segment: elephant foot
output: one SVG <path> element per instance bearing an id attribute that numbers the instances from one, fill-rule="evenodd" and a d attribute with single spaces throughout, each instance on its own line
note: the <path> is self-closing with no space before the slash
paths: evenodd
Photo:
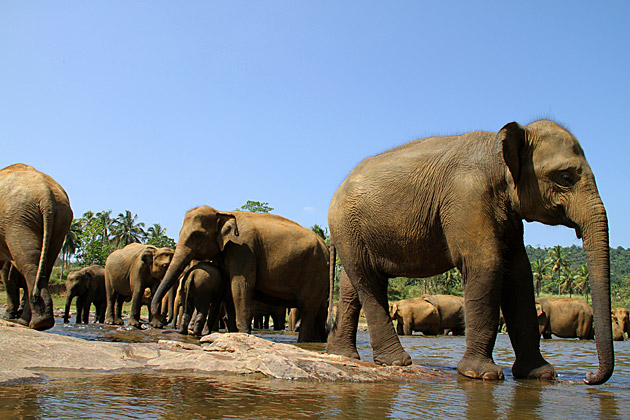
<path id="1" fill-rule="evenodd" d="M 156 318 L 158 317 L 153 317 L 151 321 L 150 322 L 150 326 L 157 329 L 161 329 L 164 328 L 164 323 L 160 320 Z"/>
<path id="2" fill-rule="evenodd" d="M 328 337 L 326 348 L 326 353 L 333 354 L 350 358 L 360 360 L 360 357 L 357 350 L 355 345 L 351 342 L 347 344 L 345 340 L 340 339 L 335 335 L 333 331 Z"/>
<path id="3" fill-rule="evenodd" d="M 373 356 L 374 363 L 381 365 L 398 366 L 407 366 L 412 364 L 412 360 L 408 353 L 401 348 L 401 351 L 393 353 L 389 353 L 375 354 Z"/>
<path id="4" fill-rule="evenodd" d="M 130 318 L 128 321 L 127 325 L 133 327 L 137 329 L 142 329 L 141 323 L 138 320 Z"/>
<path id="5" fill-rule="evenodd" d="M 464 376 L 474 379 L 495 380 L 503 380 L 504 376 L 501 368 L 494 363 L 491 359 L 483 359 L 464 357 L 458 364 L 458 372 Z"/>
<path id="6" fill-rule="evenodd" d="M 543 360 L 542 364 L 538 363 L 534 365 L 530 364 L 528 365 L 515 362 L 512 368 L 512 373 L 515 379 L 535 379 L 551 381 L 557 379 L 557 373 L 552 365 Z"/>

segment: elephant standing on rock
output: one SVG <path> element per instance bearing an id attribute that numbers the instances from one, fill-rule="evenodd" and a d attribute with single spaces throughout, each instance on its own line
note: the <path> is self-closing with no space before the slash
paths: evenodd
<path id="1" fill-rule="evenodd" d="M 16 164 L 0 170 L 0 264 L 10 261 L 20 274 L 24 277 L 28 291 L 28 298 L 19 322 L 37 330 L 45 330 L 54 327 L 53 305 L 48 285 L 53 266 L 58 256 L 73 219 L 73 214 L 67 194 L 61 186 L 49 176 L 23 164 Z"/>
<path id="2" fill-rule="evenodd" d="M 209 259 L 217 261 L 222 272 L 228 279 L 235 307 L 237 329 L 241 332 L 250 333 L 254 307 L 254 299 L 274 304 L 298 307 L 303 321 L 297 341 L 322 341 L 326 339 L 325 327 L 328 291 L 328 247 L 318 235 L 292 221 L 276 215 L 235 211 L 228 213 L 220 212 L 208 206 L 203 206 L 187 211 L 180 233 L 173 260 L 153 299 L 152 312 L 155 320 L 159 315 L 158 309 L 160 301 L 191 259 Z"/>
<path id="3" fill-rule="evenodd" d="M 440 324 L 440 315 L 436 306 L 425 299 L 421 297 L 419 298 L 408 299 L 389 303 L 389 311 L 391 319 L 397 321 L 397 331 L 398 335 L 412 335 L 414 331 L 422 332 L 425 335 L 437 335 L 441 333 Z"/>
<path id="4" fill-rule="evenodd" d="M 196 312 L 191 330 L 193 335 L 197 336 L 201 336 L 205 326 L 208 325 L 210 332 L 218 319 L 222 303 L 226 296 L 227 288 L 227 280 L 215 265 L 209 262 L 198 262 L 187 270 L 180 283 L 180 288 L 182 307 L 182 316 L 179 321 L 178 330 L 179 334 L 187 334 L 189 329 L 189 325 L 194 312 Z"/>
<path id="5" fill-rule="evenodd" d="M 328 215 L 332 247 L 339 253 L 342 263 L 338 317 L 328 339 L 327 352 L 357 358 L 356 335 L 359 310 L 364 307 L 375 362 L 388 365 L 409 365 L 412 361 L 401 345 L 388 312 L 387 291 L 388 278 L 402 276 L 422 278 L 440 274 L 456 266 L 463 275 L 466 327 L 466 350 L 457 371 L 470 378 L 503 379 L 503 372 L 492 359 L 501 306 L 516 359 L 511 372 L 515 378 L 554 379 L 555 369 L 542 357 L 539 347 L 540 338 L 534 302 L 533 279 L 523 240 L 523 220 L 571 227 L 583 241 L 589 267 L 599 364 L 599 372 L 587 374 L 587 384 L 600 384 L 608 380 L 614 368 L 610 299 L 610 270 L 607 216 L 592 173 L 579 143 L 571 133 L 554 122 L 541 120 L 524 127 L 514 122 L 507 124 L 497 133 L 478 131 L 450 137 L 433 137 L 414 141 L 363 160 L 347 177 L 333 196 Z"/>
<path id="6" fill-rule="evenodd" d="M 464 299 L 460 297 L 451 295 L 428 295 L 421 295 L 427 301 L 434 305 L 437 309 L 439 314 L 439 328 L 441 333 L 447 334 L 450 332 L 454 335 L 465 335 L 465 316 Z"/>
<path id="7" fill-rule="evenodd" d="M 128 325 L 141 329 L 140 318 L 140 312 L 145 289 L 150 288 L 153 297 L 172 260 L 174 252 L 171 248 L 159 248 L 149 245 L 133 243 L 111 253 L 106 261 L 105 270 L 105 285 L 107 297 L 107 308 L 104 323 L 109 324 L 123 325 L 123 321 L 121 315 L 123 302 L 131 296 L 131 308 Z"/>
<path id="8" fill-rule="evenodd" d="M 4 285 L 7 298 L 5 319 L 17 319 L 21 316 L 25 306 L 28 305 L 27 294 L 28 296 L 28 291 L 25 279 L 17 270 L 10 261 L 6 261 L 3 265 L 0 271 L 0 280 Z M 20 298 L 20 289 L 24 290 L 23 291 L 21 299 Z"/>
<path id="9" fill-rule="evenodd" d="M 545 339 L 550 339 L 552 334 L 562 338 L 594 339 L 593 324 L 593 310 L 588 304 L 580 300 L 568 298 L 538 298 L 536 307 L 538 314 L 538 322 L 540 332 Z"/>
<path id="10" fill-rule="evenodd" d="M 95 312 L 94 323 L 103 323 L 105 318 L 106 303 L 107 303 L 105 287 L 105 271 L 103 267 L 99 265 L 91 265 L 68 273 L 66 284 L 66 302 L 64 316 L 63 318 L 65 323 L 69 323 L 69 314 L 72 300 L 76 296 L 76 323 L 88 323 L 91 304 L 95 305 Z"/>

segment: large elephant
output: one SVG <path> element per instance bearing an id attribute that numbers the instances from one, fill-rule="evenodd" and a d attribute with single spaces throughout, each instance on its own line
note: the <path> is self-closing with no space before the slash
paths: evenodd
<path id="1" fill-rule="evenodd" d="M 612 312 L 613 332 L 614 340 L 619 341 L 624 341 L 626 332 L 630 337 L 630 312 L 625 308 L 614 308 Z"/>
<path id="2" fill-rule="evenodd" d="M 182 316 L 179 321 L 178 330 L 179 334 L 187 334 L 189 329 L 190 322 L 193 317 L 193 312 L 197 312 L 193 320 L 191 331 L 196 336 L 201 336 L 206 324 L 209 326 L 210 330 L 218 319 L 222 302 L 226 296 L 227 286 L 227 280 L 215 265 L 209 262 L 199 262 L 187 270 L 180 283 L 180 288 L 182 307 Z"/>
<path id="3" fill-rule="evenodd" d="M 542 356 L 539 349 L 539 334 L 534 303 L 533 279 L 523 240 L 523 220 L 571 227 L 583 241 L 590 273 L 600 371 L 586 375 L 588 384 L 599 384 L 608 380 L 614 368 L 610 310 L 610 270 L 607 216 L 590 167 L 576 138 L 568 131 L 552 121 L 541 120 L 524 127 L 514 122 L 507 124 L 497 133 L 478 131 L 452 137 L 433 137 L 414 141 L 363 160 L 348 176 L 334 194 L 329 211 L 331 241 L 342 261 L 339 316 L 328 339 L 327 351 L 358 358 L 355 342 L 358 311 L 362 304 L 365 311 L 375 362 L 390 365 L 408 365 L 412 361 L 401 345 L 388 313 L 387 284 L 390 276 L 429 277 L 457 267 L 463 275 L 466 323 L 466 350 L 458 366 L 459 373 L 470 378 L 503 379 L 503 371 L 493 362 L 492 353 L 496 337 L 500 306 L 503 312 L 516 358 L 512 371 L 515 378 L 556 378 L 555 370 Z"/>
<path id="4" fill-rule="evenodd" d="M 4 317 L 7 319 L 17 319 L 21 316 L 25 306 L 29 304 L 27 299 L 28 291 L 25 279 L 17 270 L 10 261 L 6 261 L 3 265 L 0 271 L 0 281 L 4 284 L 6 295 L 6 309 Z M 20 300 L 20 289 L 23 290 Z"/>
<path id="5" fill-rule="evenodd" d="M 421 296 L 426 300 L 435 306 L 438 311 L 440 319 L 440 323 L 439 327 L 442 333 L 448 334 L 450 332 L 454 335 L 465 335 L 465 316 L 464 299 L 460 297 L 451 295 L 430 295 L 426 294 Z"/>
<path id="6" fill-rule="evenodd" d="M 302 326 L 297 341 L 322 341 L 326 339 L 325 325 L 327 304 L 329 251 L 323 240 L 311 230 L 303 227 L 292 221 L 276 215 L 235 211 L 228 213 L 219 212 L 207 205 L 187 211 L 180 233 L 173 261 L 155 295 L 152 304 L 154 319 L 159 318 L 159 302 L 191 259 L 211 259 L 217 261 L 222 272 L 228 279 L 235 307 L 237 329 L 241 332 L 251 332 L 254 299 L 274 304 L 298 307 L 302 316 Z"/>
<path id="7" fill-rule="evenodd" d="M 441 333 L 440 324 L 440 316 L 437 307 L 422 297 L 418 297 L 389 303 L 389 312 L 391 319 L 397 321 L 397 333 L 400 335 L 412 335 L 414 331 L 422 332 L 425 335 L 436 335 Z"/>
<path id="8" fill-rule="evenodd" d="M 76 306 L 76 323 L 88 323 L 90 307 L 93 303 L 95 307 L 95 313 L 94 322 L 103 323 L 105 318 L 106 303 L 107 303 L 105 287 L 105 271 L 103 267 L 99 265 L 92 265 L 68 273 L 66 284 L 66 302 L 64 316 L 63 318 L 65 323 L 69 322 L 69 317 L 70 309 L 73 298 L 77 297 Z"/>
<path id="9" fill-rule="evenodd" d="M 105 283 L 107 298 L 107 308 L 104 323 L 122 325 L 121 310 L 123 301 L 131 297 L 131 307 L 128 325 L 141 329 L 140 318 L 140 312 L 145 289 L 150 288 L 153 297 L 173 258 L 174 252 L 171 248 L 159 248 L 149 245 L 133 243 L 113 252 L 108 256 L 105 266 Z"/>
<path id="10" fill-rule="evenodd" d="M 28 305 L 26 305 L 19 321 L 33 329 L 44 330 L 54 326 L 52 299 L 48 287 L 49 278 L 72 221 L 73 215 L 68 196 L 62 187 L 49 176 L 23 164 L 16 164 L 0 170 L 0 264 L 10 261 L 25 279 L 28 291 Z"/>
<path id="11" fill-rule="evenodd" d="M 568 298 L 540 298 L 536 299 L 537 306 L 539 330 L 544 339 L 550 339 L 552 334 L 562 338 L 593 339 L 594 335 L 593 328 L 593 311 L 590 305 L 580 300 Z"/>

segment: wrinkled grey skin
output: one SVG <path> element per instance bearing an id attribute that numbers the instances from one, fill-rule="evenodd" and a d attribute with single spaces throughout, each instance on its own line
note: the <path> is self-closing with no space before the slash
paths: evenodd
<path id="1" fill-rule="evenodd" d="M 26 282 L 24 278 L 11 263 L 12 262 L 6 261 L 3 265 L 0 271 L 0 280 L 4 285 L 7 298 L 6 309 L 4 316 L 5 319 L 16 319 L 20 318 L 25 307 L 28 305 L 27 300 L 27 296 L 28 292 Z M 23 290 L 21 300 L 20 297 L 20 289 Z"/>
<path id="2" fill-rule="evenodd" d="M 94 323 L 104 323 L 106 306 L 105 275 L 105 271 L 103 267 L 99 265 L 92 265 L 68 273 L 66 284 L 66 302 L 64 316 L 64 322 L 68 324 L 70 316 L 69 314 L 72 301 L 76 296 L 76 323 L 88 323 L 90 307 L 93 303 L 95 307 L 95 312 Z"/>
<path id="3" fill-rule="evenodd" d="M 515 122 L 507 124 L 497 133 L 480 131 L 447 137 L 433 137 L 414 141 L 364 160 L 352 171 L 334 194 L 329 211 L 330 242 L 339 253 L 343 266 L 340 287 L 339 317 L 328 339 L 327 352 L 356 357 L 356 325 L 361 305 L 365 311 L 375 362 L 390 365 L 408 365 L 412 361 L 400 344 L 387 310 L 387 282 L 392 276 L 429 277 L 457 267 L 463 275 L 466 325 L 466 351 L 458 366 L 459 373 L 470 378 L 503 379 L 502 369 L 493 362 L 492 354 L 497 332 L 500 307 L 503 311 L 516 359 L 511 371 L 516 378 L 555 379 L 555 371 L 540 354 L 538 328 L 534 303 L 533 279 L 523 240 L 523 220 L 570 227 L 582 238 L 589 268 L 599 369 L 596 374 L 587 374 L 587 384 L 600 384 L 608 380 L 614 368 L 610 299 L 610 269 L 607 215 L 597 189 L 593 173 L 576 138 L 555 122 L 542 120 L 523 127 Z"/>
<path id="4" fill-rule="evenodd" d="M 68 196 L 62 187 L 49 176 L 27 165 L 16 164 L 0 170 L 0 264 L 10 261 L 25 279 L 28 291 L 28 302 L 18 322 L 38 330 L 45 330 L 54 327 L 53 307 L 48 285 L 53 266 L 62 246 L 72 221 L 73 215 Z"/>
<path id="5" fill-rule="evenodd" d="M 166 272 L 175 252 L 169 248 L 157 248 L 153 246 L 134 243 L 113 252 L 106 260 L 105 271 L 105 283 L 107 298 L 107 308 L 105 318 L 105 324 L 111 324 L 122 325 L 121 310 L 123 301 L 131 296 L 131 307 L 128 325 L 141 329 L 140 318 L 140 311 L 145 291 L 148 287 L 151 292 L 149 296 L 153 296 Z"/>

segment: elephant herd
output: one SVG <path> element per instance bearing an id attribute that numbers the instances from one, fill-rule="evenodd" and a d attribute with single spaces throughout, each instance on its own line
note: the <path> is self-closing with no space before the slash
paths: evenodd
<path id="1" fill-rule="evenodd" d="M 422 295 L 421 297 L 388 303 L 391 320 L 397 322 L 396 328 L 398 335 L 411 335 L 415 332 L 419 332 L 425 335 L 435 335 L 442 334 L 465 335 L 465 322 L 464 299 L 458 296 L 442 295 Z M 535 301 L 539 330 L 544 339 L 550 339 L 553 335 L 560 338 L 594 339 L 594 335 L 592 307 L 584 301 L 568 298 L 540 298 Z M 611 313 L 613 340 L 618 341 L 625 341 L 626 334 L 630 335 L 630 320 L 629 311 L 625 308 L 614 308 Z M 498 332 L 502 332 L 504 320 L 501 313 Z"/>
<path id="2" fill-rule="evenodd" d="M 513 377 L 553 380 L 557 372 L 540 354 L 540 330 L 531 269 L 525 250 L 523 221 L 566 226 L 582 238 L 589 268 L 592 299 L 592 329 L 579 332 L 588 336 L 594 331 L 599 363 L 597 372 L 586 374 L 586 384 L 602 384 L 610 378 L 614 369 L 613 320 L 623 316 L 611 313 L 608 220 L 593 174 L 578 140 L 566 129 L 553 121 L 541 120 L 524 126 L 512 121 L 496 132 L 476 131 L 460 135 L 419 139 L 363 160 L 347 176 L 332 197 L 328 217 L 331 240 L 330 249 L 316 233 L 278 215 L 244 212 L 222 212 L 206 205 L 187 211 L 175 250 L 158 249 L 147 245 L 132 245 L 111 254 L 104 268 L 106 306 L 104 315 L 101 300 L 97 315 L 107 323 L 120 323 L 120 304 L 131 298 L 130 325 L 139 325 L 139 309 L 149 289 L 151 325 L 160 329 L 168 320 L 161 306 L 165 297 L 171 296 L 178 281 L 188 274 L 181 296 L 201 314 L 205 310 L 195 296 L 207 293 L 221 295 L 231 328 L 250 333 L 256 302 L 298 309 L 300 321 L 298 341 L 327 341 L 326 352 L 358 359 L 356 336 L 360 310 L 365 312 L 375 363 L 408 366 L 412 360 L 401 344 L 392 321 L 392 311 L 403 320 L 402 333 L 418 329 L 432 332 L 446 329 L 466 335 L 466 350 L 456 369 L 465 377 L 492 380 L 503 379 L 503 370 L 493 362 L 492 354 L 502 312 L 516 357 L 512 369 Z M 28 295 L 19 321 L 41 331 L 54 325 L 48 279 L 73 217 L 67 194 L 53 179 L 26 165 L 16 164 L 0 170 L 0 263 L 11 265 L 21 276 Z M 405 324 L 405 305 L 399 304 L 395 311 L 386 298 L 389 277 L 432 277 L 455 267 L 462 273 L 464 299 L 457 304 L 465 322 L 448 328 L 439 305 L 426 306 L 427 326 L 414 319 Z M 332 286 L 337 255 L 342 263 L 335 323 L 325 323 L 332 310 Z M 546 316 L 551 321 L 544 331 L 554 333 L 557 309 L 552 307 Z M 205 288 L 201 278 L 221 274 L 218 284 Z M 193 321 L 195 333 L 200 321 Z M 185 271 L 195 266 L 195 274 Z"/>

